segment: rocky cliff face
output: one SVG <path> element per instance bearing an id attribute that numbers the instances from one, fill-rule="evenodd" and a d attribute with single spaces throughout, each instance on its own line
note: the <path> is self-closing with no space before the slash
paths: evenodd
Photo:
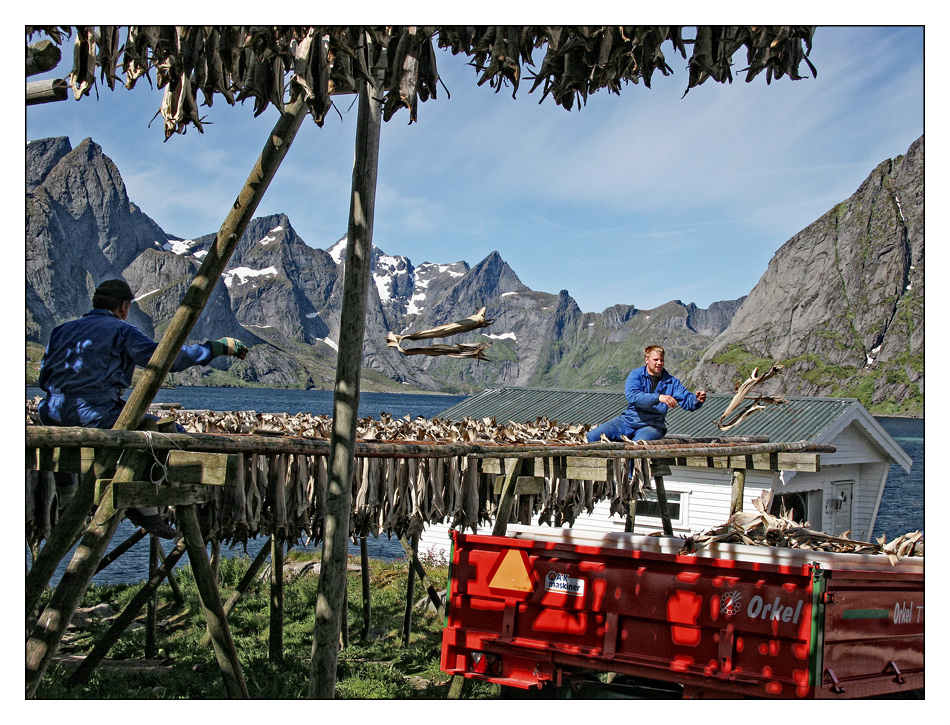
<path id="1" fill-rule="evenodd" d="M 767 270 L 726 329 L 705 352 L 689 379 L 704 379 L 711 388 L 724 393 L 761 361 L 769 360 L 786 364 L 784 375 L 768 383 L 772 391 L 783 390 L 801 395 L 856 397 L 883 413 L 923 409 L 923 292 L 924 270 L 923 186 L 924 143 L 923 136 L 910 146 L 906 155 L 881 163 L 853 195 L 788 241 L 776 252 Z"/>
<path id="2" fill-rule="evenodd" d="M 712 391 L 726 392 L 764 358 L 784 360 L 790 369 L 779 385 L 786 394 L 856 394 L 871 402 L 922 395 L 922 302 L 923 280 L 922 188 L 923 139 L 903 157 L 882 164 L 852 197 L 784 245 L 749 298 L 714 303 L 706 310 L 674 300 L 650 311 L 619 304 L 600 313 L 582 313 L 566 290 L 555 294 L 530 290 L 496 251 L 471 267 L 466 261 L 414 263 L 373 248 L 373 277 L 368 294 L 363 363 L 365 390 L 426 390 L 467 393 L 491 385 L 619 389 L 631 368 L 642 364 L 642 349 L 653 342 L 665 346 L 670 370 Z M 44 344 L 53 326 L 88 312 L 93 288 L 106 277 L 125 277 L 138 296 L 130 319 L 156 338 L 162 334 L 214 239 L 214 233 L 190 240 L 168 235 L 129 200 L 117 168 L 89 138 L 73 150 L 66 138 L 30 142 L 27 148 L 27 340 Z M 340 321 L 346 238 L 324 250 L 311 247 L 300 238 L 285 214 L 255 218 L 249 224 L 190 339 L 198 341 L 231 334 L 252 346 L 247 360 L 221 359 L 209 369 L 193 369 L 169 377 L 174 384 L 248 384 L 329 389 L 333 385 Z M 385 344 L 388 331 L 405 334 L 467 317 L 484 306 L 494 325 L 440 342 L 492 342 L 487 361 L 402 355 Z"/>

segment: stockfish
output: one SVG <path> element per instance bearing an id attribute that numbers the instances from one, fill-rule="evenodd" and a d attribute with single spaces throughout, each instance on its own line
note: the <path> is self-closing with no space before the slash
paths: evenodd
<path id="1" fill-rule="evenodd" d="M 453 336 L 491 325 L 495 321 L 485 318 L 486 307 L 482 307 L 478 312 L 468 318 L 407 335 L 398 335 L 390 331 L 387 336 L 387 346 L 396 348 L 402 355 L 411 355 L 422 354 L 430 356 L 446 356 L 458 358 L 467 358 L 484 359 L 484 351 L 492 343 L 462 343 L 455 345 L 431 345 L 423 347 L 402 348 L 402 340 L 419 340 Z"/>
<path id="2" fill-rule="evenodd" d="M 720 431 L 725 431 L 737 425 L 754 413 L 764 409 L 771 405 L 784 404 L 789 402 L 781 396 L 758 396 L 749 400 L 748 404 L 730 420 L 724 420 L 745 401 L 749 392 L 752 388 L 777 375 L 781 372 L 784 366 L 779 364 L 772 364 L 769 370 L 760 376 L 758 367 L 754 368 L 751 374 L 738 388 L 733 398 L 720 417 L 715 423 Z"/>

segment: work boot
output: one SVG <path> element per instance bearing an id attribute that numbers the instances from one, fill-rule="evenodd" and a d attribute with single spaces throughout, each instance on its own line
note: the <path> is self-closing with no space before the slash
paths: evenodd
<path id="1" fill-rule="evenodd" d="M 164 521 L 159 514 L 146 515 L 137 509 L 131 508 L 125 511 L 127 517 L 133 524 L 146 530 L 146 532 L 164 539 L 174 539 L 177 535 L 176 529 Z"/>

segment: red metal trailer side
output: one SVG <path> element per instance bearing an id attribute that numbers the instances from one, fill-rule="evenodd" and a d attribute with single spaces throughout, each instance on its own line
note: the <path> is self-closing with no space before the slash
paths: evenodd
<path id="1" fill-rule="evenodd" d="M 458 534 L 454 533 L 447 624 L 443 634 L 442 670 L 518 688 L 558 685 L 592 673 L 611 672 L 679 685 L 686 696 L 805 698 L 856 697 L 908 691 L 923 687 L 923 577 L 922 570 L 839 568 L 807 560 L 810 552 L 783 550 L 767 561 L 678 554 L 634 546 L 595 545 L 569 537 L 562 541 Z"/>

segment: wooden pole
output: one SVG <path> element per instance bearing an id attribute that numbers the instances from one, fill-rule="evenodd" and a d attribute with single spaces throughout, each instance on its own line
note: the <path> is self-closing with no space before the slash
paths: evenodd
<path id="1" fill-rule="evenodd" d="M 636 494 L 627 502 L 627 515 L 625 523 L 624 531 L 628 533 L 633 533 L 635 526 L 636 509 L 637 503 Z"/>
<path id="2" fill-rule="evenodd" d="M 153 659 L 157 650 L 157 638 L 156 631 L 158 600 L 156 587 L 151 592 L 147 602 L 146 617 L 146 637 L 144 653 L 146 659 Z M 149 536 L 149 551 L 148 572 L 150 573 L 156 570 L 159 564 L 158 550 L 158 536 Z"/>
<path id="3" fill-rule="evenodd" d="M 73 687 L 86 681 L 97 666 L 133 620 L 146 602 L 186 552 L 186 544 L 180 537 L 161 565 L 154 572 L 146 583 L 114 621 L 108 630 L 96 644 L 92 650 L 67 680 L 67 687 Z"/>
<path id="4" fill-rule="evenodd" d="M 733 469 L 731 497 L 730 516 L 743 510 L 743 506 L 744 486 L 746 474 L 746 469 Z"/>
<path id="5" fill-rule="evenodd" d="M 26 698 L 32 698 L 44 673 L 58 650 L 67 627 L 89 585 L 122 517 L 123 511 L 114 509 L 110 484 L 105 487 L 102 498 L 63 576 L 28 637 L 26 652 Z M 140 456 L 130 454 L 128 462 L 118 466 L 113 480 L 131 481 L 142 468 Z M 84 488 L 87 482 L 85 476 L 79 489 Z M 96 483 L 92 479 L 90 487 Z"/>
<path id="6" fill-rule="evenodd" d="M 114 429 L 132 430 L 147 410 L 209 299 L 215 285 L 223 273 L 237 245 L 288 150 L 307 112 L 307 108 L 302 93 L 298 100 L 288 105 L 269 136 L 262 152 L 224 222 L 183 299 L 119 417 Z"/>
<path id="7" fill-rule="evenodd" d="M 461 699 L 466 681 L 465 677 L 461 675 L 454 675 L 451 679 L 449 691 L 447 695 L 447 699 Z"/>
<path id="8" fill-rule="evenodd" d="M 213 578 L 216 585 L 218 584 L 219 580 L 220 558 L 221 558 L 220 547 L 220 539 L 215 538 L 210 541 L 210 556 L 209 561 L 211 568 Z"/>
<path id="9" fill-rule="evenodd" d="M 510 462 L 504 460 L 504 465 L 508 467 L 499 500 L 492 534 L 496 536 L 505 536 L 511 510 L 513 504 L 517 479 L 522 466 L 522 458 L 519 457 Z"/>
<path id="10" fill-rule="evenodd" d="M 26 85 L 26 106 L 66 100 L 68 96 L 68 85 L 66 81 L 62 79 L 41 80 L 43 81 L 28 82 Z"/>
<path id="11" fill-rule="evenodd" d="M 671 523 L 667 498 L 664 481 L 662 476 L 654 476 L 654 480 L 656 488 L 657 496 L 662 522 L 664 534 L 668 536 L 672 536 L 673 532 Z"/>
<path id="12" fill-rule="evenodd" d="M 437 591 L 428 576 L 418 557 L 418 536 L 413 536 L 413 541 L 411 544 L 404 536 L 400 538 L 400 542 L 406 552 L 408 558 L 411 566 L 419 577 L 422 583 L 426 588 L 430 601 L 437 610 L 442 610 L 444 606 L 442 601 Z"/>
<path id="13" fill-rule="evenodd" d="M 224 612 L 226 617 L 230 615 L 236 607 L 238 603 L 253 583 L 269 554 L 269 547 L 263 546 L 249 566 L 247 571 L 230 596 L 224 606 Z M 201 646 L 207 646 L 211 641 L 211 635 L 208 631 L 201 641 Z"/>
<path id="14" fill-rule="evenodd" d="M 409 562 L 406 601 L 404 616 L 403 631 L 403 645 L 408 647 L 410 638 L 415 584 L 415 567 L 414 565 L 417 561 L 418 539 L 418 535 L 413 535 L 411 542 L 408 547 L 403 536 L 400 540 L 406 551 Z"/>
<path id="15" fill-rule="evenodd" d="M 361 639 L 365 641 L 368 638 L 371 625 L 371 606 L 370 587 L 369 564 L 367 535 L 360 535 L 360 551 L 362 594 L 363 620 L 361 632 Z"/>
<path id="16" fill-rule="evenodd" d="M 344 586 L 343 605 L 340 612 L 340 645 L 341 649 L 347 649 L 349 642 L 349 628 L 348 605 L 348 595 L 349 577 L 344 578 Z"/>
<path id="17" fill-rule="evenodd" d="M 250 699 L 237 654 L 220 600 L 216 583 L 214 579 L 204 540 L 201 533 L 195 506 L 189 505 L 177 508 L 177 518 L 183 534 L 202 607 L 211 637 L 215 654 L 228 696 L 232 699 Z"/>
<path id="18" fill-rule="evenodd" d="M 169 567 L 166 577 L 171 588 L 174 600 L 179 605 L 184 604 L 184 597 L 174 573 Z M 158 554 L 161 561 L 164 565 L 167 559 L 161 544 L 159 541 Z"/>
<path id="19" fill-rule="evenodd" d="M 270 588 L 269 627 L 269 661 L 273 663 L 280 663 L 283 659 L 283 619 L 284 603 L 283 582 L 284 546 L 283 538 L 274 533 L 271 538 L 271 565 Z"/>
<path id="20" fill-rule="evenodd" d="M 308 110 L 302 93 L 300 99 L 285 107 L 249 177 L 217 235 L 179 307 L 115 424 L 114 429 L 131 430 L 135 428 L 150 404 L 191 331 L 264 194 L 287 152 Z M 51 659 L 58 650 L 62 636 L 94 573 L 94 569 L 113 535 L 119 519 L 108 525 L 98 513 L 93 519 L 101 522 L 94 528 L 86 529 L 91 540 L 102 544 L 83 555 L 97 554 L 94 565 L 77 567 L 69 578 L 70 586 L 80 591 L 59 597 L 56 604 L 67 607 L 40 617 L 27 666 L 27 694 L 32 696 Z M 27 603 L 42 592 L 59 562 L 70 547 L 61 548 L 61 539 L 73 540 L 89 510 L 79 511 L 79 525 L 75 530 L 66 531 L 29 587 Z M 96 476 L 88 472 L 82 479 L 70 508 L 92 500 Z M 96 469 L 113 467 L 118 458 L 119 451 L 105 451 L 97 459 Z M 112 481 L 132 481 L 133 477 L 118 478 L 118 471 Z M 109 503 L 109 515 L 117 515 Z M 111 499 L 111 485 L 105 491 Z M 49 540 L 37 562 L 49 546 Z M 68 521 L 74 525 L 75 515 Z M 35 563 L 31 573 L 38 568 Z"/>
<path id="21" fill-rule="evenodd" d="M 96 573 L 99 573 L 112 563 L 148 534 L 144 529 L 139 528 L 128 538 L 123 543 L 116 547 L 103 557 L 97 568 Z"/>
<path id="22" fill-rule="evenodd" d="M 371 268 L 371 254 L 381 118 L 379 83 L 376 79 L 371 83 L 365 81 L 360 89 L 352 188 L 348 228 L 340 334 L 331 435 L 322 564 L 318 586 L 310 672 L 309 698 L 332 699 L 334 695 L 339 647 L 341 609 L 344 605 L 352 485 L 366 305 Z"/>

